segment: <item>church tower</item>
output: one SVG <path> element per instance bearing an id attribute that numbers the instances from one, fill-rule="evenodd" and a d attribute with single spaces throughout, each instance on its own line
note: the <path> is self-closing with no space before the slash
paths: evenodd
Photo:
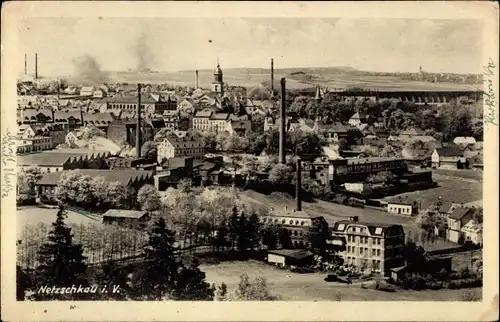
<path id="1" fill-rule="evenodd" d="M 224 93 L 223 73 L 220 67 L 219 61 L 217 59 L 217 66 L 215 70 L 214 71 L 214 79 L 212 83 L 212 91 L 220 95 L 220 97 L 223 97 Z"/>

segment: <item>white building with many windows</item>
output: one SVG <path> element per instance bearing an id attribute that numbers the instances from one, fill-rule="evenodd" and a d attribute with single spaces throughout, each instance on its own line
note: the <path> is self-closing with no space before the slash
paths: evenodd
<path id="1" fill-rule="evenodd" d="M 369 271 L 383 275 L 388 277 L 391 268 L 404 265 L 404 256 L 405 234 L 402 226 L 393 224 L 366 223 L 357 221 L 357 218 L 350 221 L 342 221 L 335 223 L 332 232 L 332 237 L 335 239 L 342 238 L 345 246 L 345 250 L 340 252 L 345 264 L 351 264 L 363 271 Z"/>

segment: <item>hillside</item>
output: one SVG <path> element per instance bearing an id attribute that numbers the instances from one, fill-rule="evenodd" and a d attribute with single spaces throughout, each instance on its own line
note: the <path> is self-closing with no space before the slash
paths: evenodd
<path id="1" fill-rule="evenodd" d="M 407 90 L 438 91 L 457 91 L 478 90 L 482 85 L 472 84 L 448 83 L 444 82 L 434 83 L 420 81 L 403 80 L 398 76 L 375 75 L 348 67 L 307 67 L 305 68 L 295 68 L 275 69 L 274 77 L 277 83 L 281 77 L 287 77 L 287 87 L 293 89 L 300 89 L 318 86 L 342 89 L 356 87 L 367 89 L 403 91 Z M 194 86 L 195 82 L 195 70 L 183 70 L 174 72 L 157 72 L 153 71 L 137 72 L 120 72 L 112 71 L 102 72 L 101 77 L 112 83 L 133 83 L 137 82 L 150 83 L 167 83 L 175 85 Z M 224 76 L 224 81 L 233 86 L 254 87 L 270 83 L 270 70 L 262 68 L 223 68 Z M 213 80 L 213 69 L 201 69 L 199 73 L 199 83 L 201 87 L 209 88 Z M 78 77 L 71 76 L 66 79 L 73 83 L 77 83 Z"/>

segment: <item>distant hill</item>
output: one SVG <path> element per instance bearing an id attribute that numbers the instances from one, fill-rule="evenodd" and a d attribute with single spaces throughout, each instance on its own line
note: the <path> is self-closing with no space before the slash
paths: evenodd
<path id="1" fill-rule="evenodd" d="M 481 85 L 444 82 L 434 83 L 422 81 L 406 80 L 395 74 L 376 75 L 350 67 L 316 67 L 294 68 L 278 68 L 274 70 L 275 89 L 279 89 L 279 80 L 283 77 L 287 77 L 287 88 L 294 89 L 300 89 L 318 86 L 334 89 L 359 88 L 375 90 L 446 90 L 455 91 L 478 90 Z M 195 70 L 182 70 L 177 72 L 145 71 L 140 72 L 134 71 L 103 71 L 101 75 L 111 83 L 135 83 L 139 82 L 156 84 L 161 83 L 184 86 L 195 86 Z M 230 85 L 250 87 L 270 86 L 270 69 L 262 68 L 222 68 L 224 73 L 224 81 Z M 213 80 L 213 69 L 199 69 L 198 74 L 198 84 L 204 88 L 209 88 Z M 78 77 L 66 77 L 69 83 L 78 83 Z"/>

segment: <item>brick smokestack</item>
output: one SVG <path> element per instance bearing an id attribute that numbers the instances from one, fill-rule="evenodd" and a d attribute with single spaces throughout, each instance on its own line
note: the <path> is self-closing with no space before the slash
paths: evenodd
<path id="1" fill-rule="evenodd" d="M 39 54 L 35 53 L 35 79 L 38 79 L 38 55 Z"/>
<path id="2" fill-rule="evenodd" d="M 302 210 L 301 203 L 301 160 L 299 156 L 296 161 L 296 191 L 295 195 L 296 199 L 296 211 L 300 211 Z"/>
<path id="3" fill-rule="evenodd" d="M 137 158 L 141 158 L 141 85 L 139 82 L 137 85 L 137 100 L 138 98 L 137 105 L 137 116 L 136 135 L 136 154 Z"/>
<path id="4" fill-rule="evenodd" d="M 195 75 L 195 89 L 198 89 L 199 87 L 199 72 L 197 69 L 195 72 L 196 77 Z"/>
<path id="5" fill-rule="evenodd" d="M 25 54 L 24 61 L 24 74 L 27 75 L 27 54 Z"/>
<path id="6" fill-rule="evenodd" d="M 274 61 L 275 60 L 271 59 L 271 92 L 273 96 L 274 94 Z"/>
<path id="7" fill-rule="evenodd" d="M 285 108 L 286 108 L 285 104 L 286 96 L 286 82 L 285 78 L 281 78 L 281 96 L 280 119 L 280 127 L 279 150 L 279 161 L 281 164 L 285 164 L 286 158 L 285 152 L 286 138 L 286 113 Z"/>

